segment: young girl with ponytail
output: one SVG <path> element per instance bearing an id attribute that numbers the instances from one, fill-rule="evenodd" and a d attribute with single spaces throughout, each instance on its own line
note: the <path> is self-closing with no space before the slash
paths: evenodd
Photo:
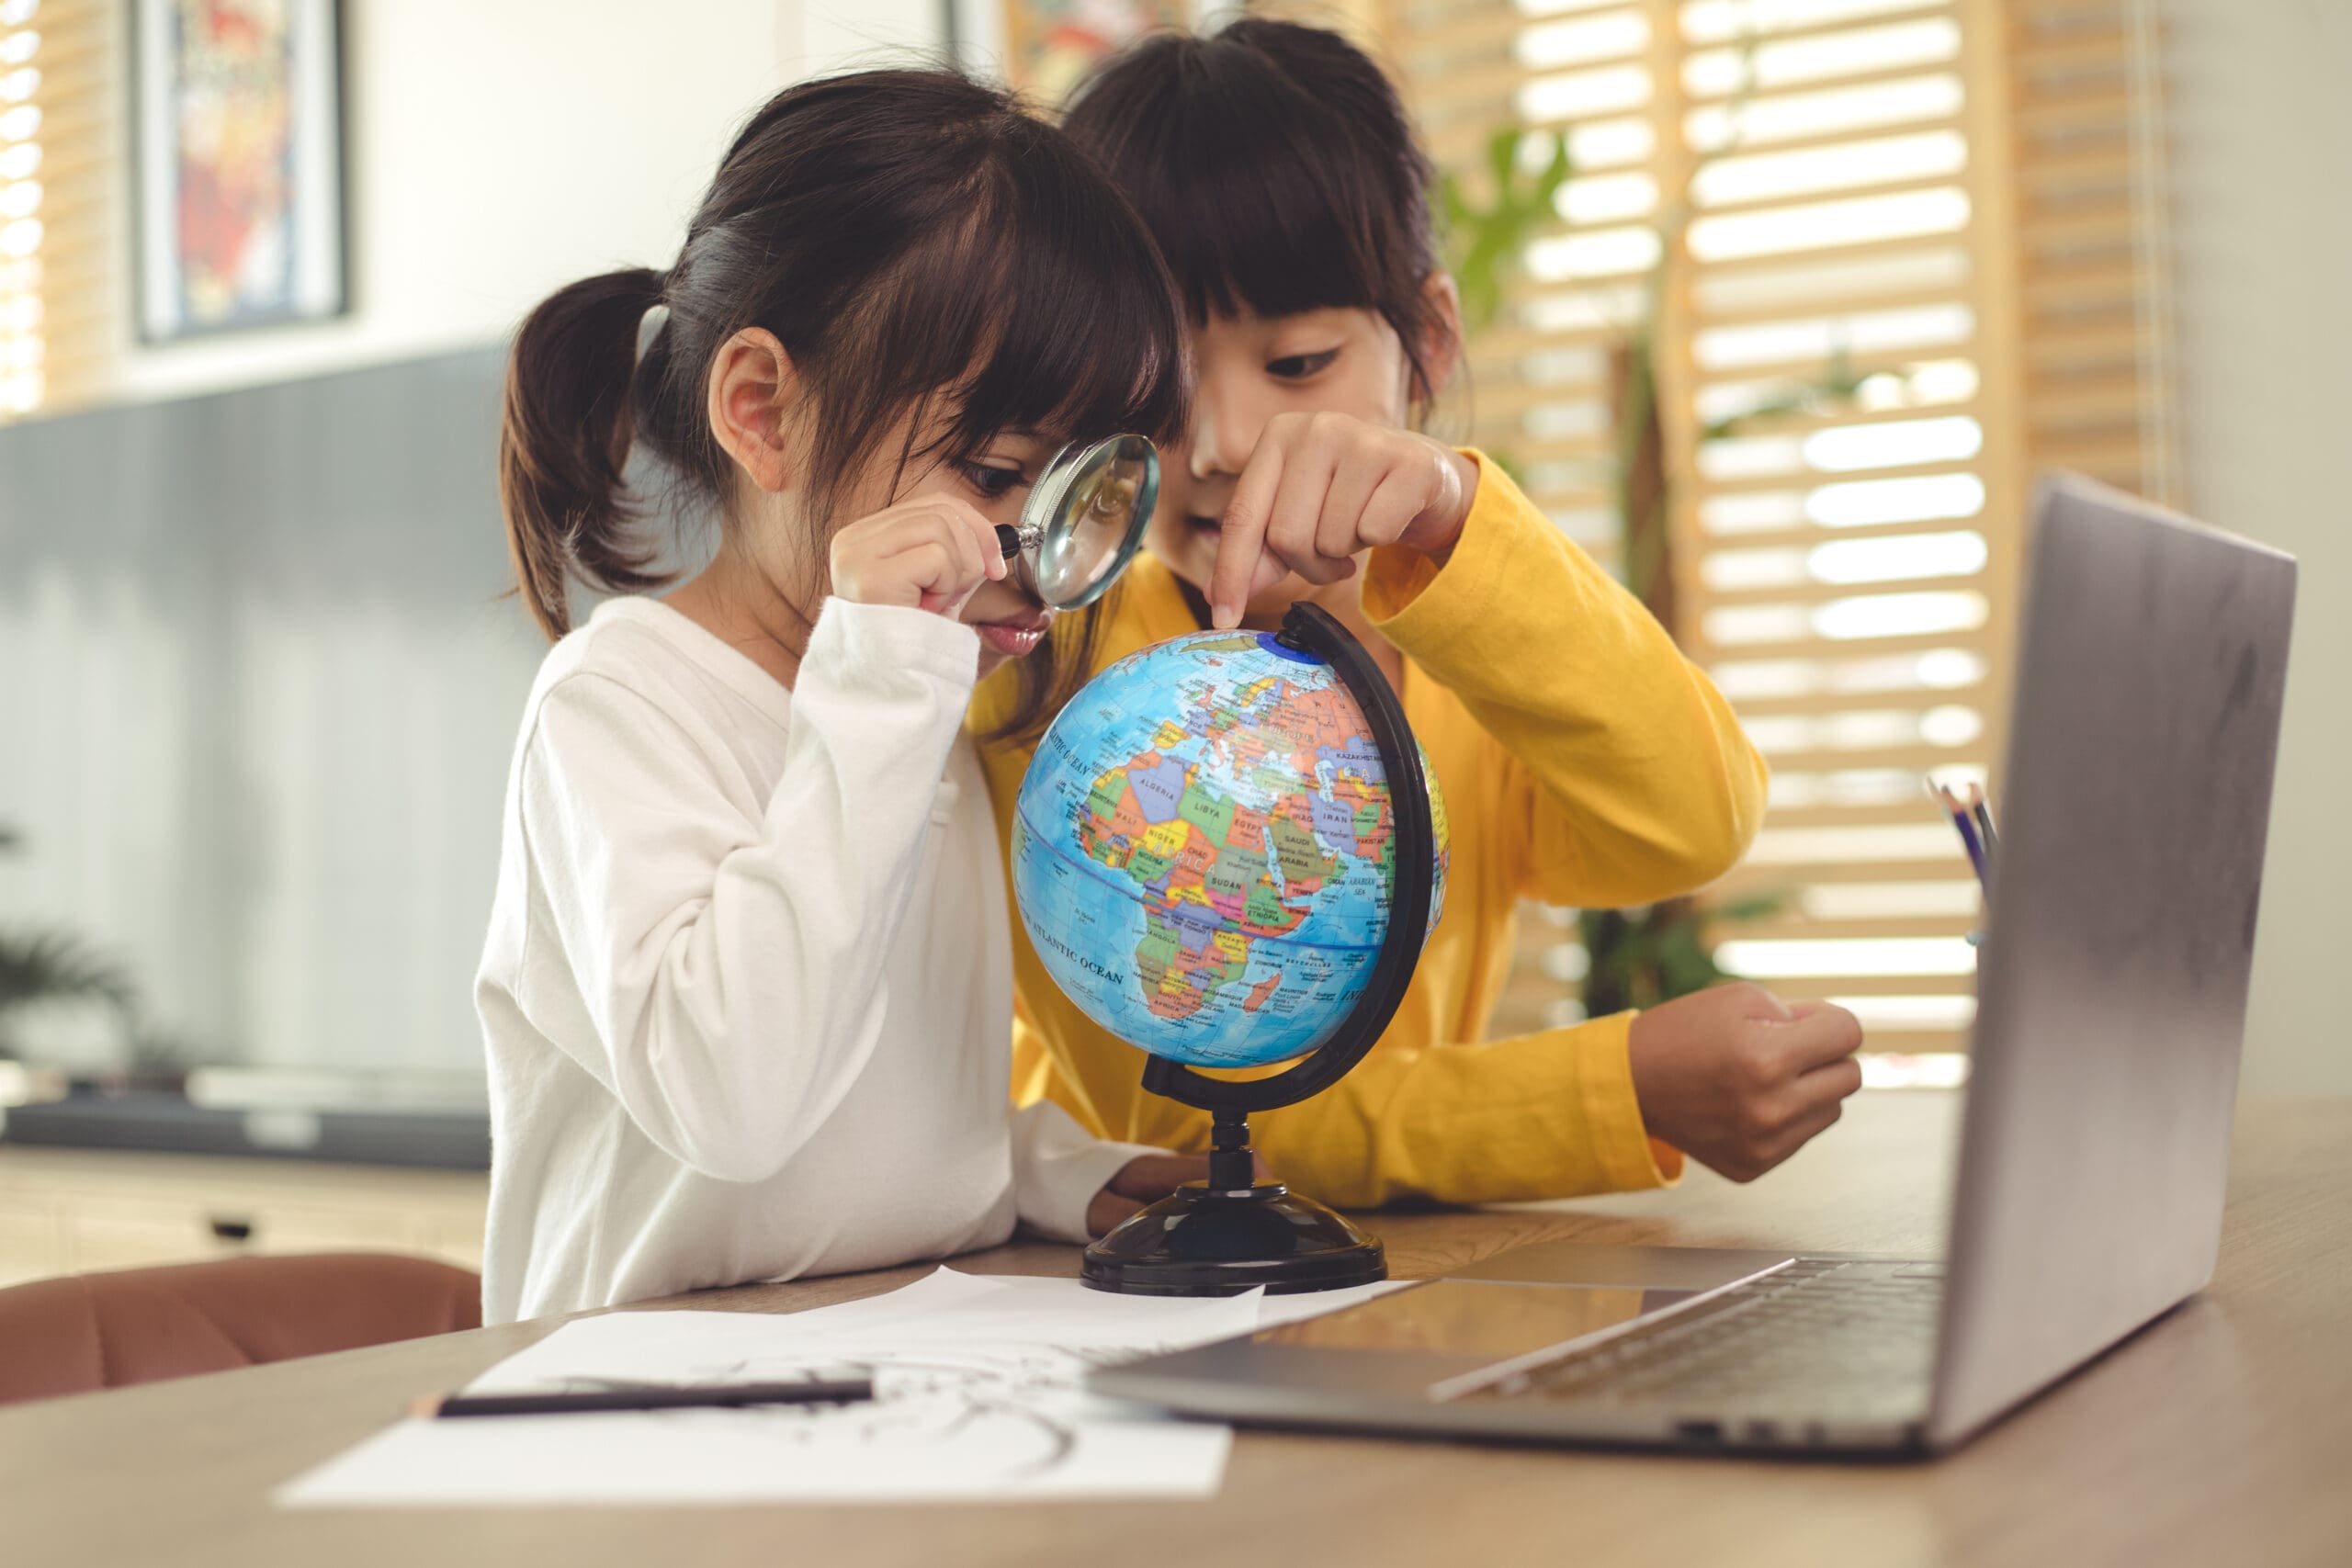
<path id="1" fill-rule="evenodd" d="M 1008 1113 L 1012 976 L 1007 909 L 981 773 L 959 728 L 977 676 L 1020 659 L 1023 718 L 1087 653 L 1046 634 L 1048 614 L 1010 584 L 996 537 L 1057 445 L 1132 431 L 1165 442 L 1182 427 L 1182 320 L 1170 282 L 1134 212 L 1056 130 L 955 73 L 888 71 L 796 85 L 762 107 L 729 148 L 669 271 L 623 270 L 566 287 L 529 314 L 514 346 L 501 444 L 502 500 L 522 597 L 554 645 L 530 694 L 510 775 L 500 877 L 477 993 L 491 1070 L 494 1145 L 484 1313 L 492 1323 L 758 1279 L 875 1267 L 1003 1242 L 1019 1219 L 1053 1236 L 1081 1240 L 1196 1171 L 1199 1162 L 1089 1138 L 1054 1107 Z M 666 501 L 718 518 L 716 555 L 676 590 L 649 538 L 648 471 Z M 575 626 L 571 582 L 611 595 Z"/>

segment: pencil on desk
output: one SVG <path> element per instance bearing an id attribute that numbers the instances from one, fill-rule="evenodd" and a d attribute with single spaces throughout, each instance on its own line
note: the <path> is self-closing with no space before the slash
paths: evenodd
<path id="1" fill-rule="evenodd" d="M 429 1396 L 416 1402 L 412 1413 L 428 1418 L 628 1411 L 707 1407 L 726 1408 L 780 1404 L 854 1403 L 873 1399 L 873 1384 L 868 1379 L 697 1386 L 684 1385 L 503 1394 Z"/>

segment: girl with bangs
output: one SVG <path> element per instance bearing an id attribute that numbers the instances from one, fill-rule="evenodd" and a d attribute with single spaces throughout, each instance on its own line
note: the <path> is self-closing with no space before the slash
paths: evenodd
<path id="1" fill-rule="evenodd" d="M 1377 1047 L 1332 1091 L 1252 1120 L 1255 1146 L 1282 1179 L 1335 1204 L 1535 1200 L 1670 1182 L 1686 1151 L 1737 1180 L 1761 1174 L 1830 1123 L 1859 1082 L 1859 1024 L 1838 1008 L 1790 1007 L 1755 986 L 1723 987 L 1652 1010 L 1510 1039 L 1484 1038 L 1512 959 L 1514 909 L 1521 897 L 1587 908 L 1646 904 L 1704 886 L 1736 863 L 1758 828 L 1767 772 L 1723 698 L 1654 619 L 1477 451 L 1450 449 L 1416 428 L 1457 367 L 1462 337 L 1455 288 L 1441 266 L 1428 198 L 1432 175 L 1393 87 L 1372 61 L 1332 32 L 1248 17 L 1210 37 L 1161 33 L 1113 56 L 1079 86 L 1063 126 L 1135 202 L 1172 270 L 1189 313 L 1196 379 L 1189 431 L 1163 450 L 1164 489 L 1143 557 L 1107 605 L 1094 665 L 1204 626 L 1272 628 L 1296 600 L 1321 604 L 1365 642 L 1399 692 L 1447 803 L 1452 838 L 1446 905 L 1396 1016 Z M 1136 1055 L 1063 998 L 1017 931 L 1016 1093 L 1066 1106 L 1096 1134 L 1204 1148 L 1208 1115 L 1141 1092 Z M 978 721 L 1002 738 L 988 758 L 1001 839 L 1035 734 L 1009 686 L 984 688 Z"/>
<path id="2" fill-rule="evenodd" d="M 501 443 L 502 499 L 521 595 L 554 645 L 530 694 L 510 775 L 499 884 L 476 994 L 491 1068 L 493 1151 L 483 1315 L 495 1323 L 745 1280 L 885 1266 L 1003 1242 L 1018 1221 L 1073 1241 L 1099 1232 L 1205 1165 L 1086 1136 L 1056 1107 L 1009 1112 L 1011 997 L 1007 907 L 976 756 L 959 731 L 977 677 L 1011 661 L 1015 708 L 1041 712 L 1057 681 L 1035 651 L 1049 616 L 1011 583 L 996 536 L 1056 446 L 1132 431 L 1166 443 L 1182 433 L 1183 323 L 1166 274 L 1131 209 L 1060 133 L 956 74 L 895 71 L 813 82 L 777 95 L 736 138 L 667 272 L 631 268 L 570 285 L 531 312 L 514 344 Z M 679 587 L 639 527 L 650 507 L 627 465 L 640 453 L 678 504 L 717 516 L 716 555 Z M 575 627 L 567 591 L 573 581 L 610 595 Z"/>

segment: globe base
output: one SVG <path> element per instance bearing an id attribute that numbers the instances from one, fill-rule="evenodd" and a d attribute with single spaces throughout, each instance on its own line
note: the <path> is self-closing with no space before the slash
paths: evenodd
<path id="1" fill-rule="evenodd" d="M 1330 1208 L 1272 1182 L 1234 1190 L 1195 1181 L 1143 1209 L 1086 1249 L 1080 1274 L 1084 1285 L 1105 1292 L 1152 1296 L 1227 1296 L 1263 1286 L 1269 1294 L 1302 1293 L 1375 1282 L 1387 1277 L 1383 1246 Z"/>

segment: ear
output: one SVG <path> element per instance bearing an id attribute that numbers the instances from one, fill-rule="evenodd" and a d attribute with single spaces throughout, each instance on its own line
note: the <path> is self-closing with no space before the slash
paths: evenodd
<path id="1" fill-rule="evenodd" d="M 1457 371 L 1463 355 L 1464 332 L 1458 288 L 1451 274 L 1441 268 L 1433 271 L 1422 284 L 1422 295 L 1430 310 L 1430 323 L 1421 348 L 1421 361 L 1427 377 L 1429 396 L 1432 402 L 1443 392 Z"/>
<path id="2" fill-rule="evenodd" d="M 795 453 L 787 432 L 800 394 L 793 364 L 778 338 L 762 328 L 745 328 L 736 333 L 717 351 L 709 375 L 707 414 L 717 442 L 752 485 L 763 491 L 781 492 L 792 482 Z"/>

